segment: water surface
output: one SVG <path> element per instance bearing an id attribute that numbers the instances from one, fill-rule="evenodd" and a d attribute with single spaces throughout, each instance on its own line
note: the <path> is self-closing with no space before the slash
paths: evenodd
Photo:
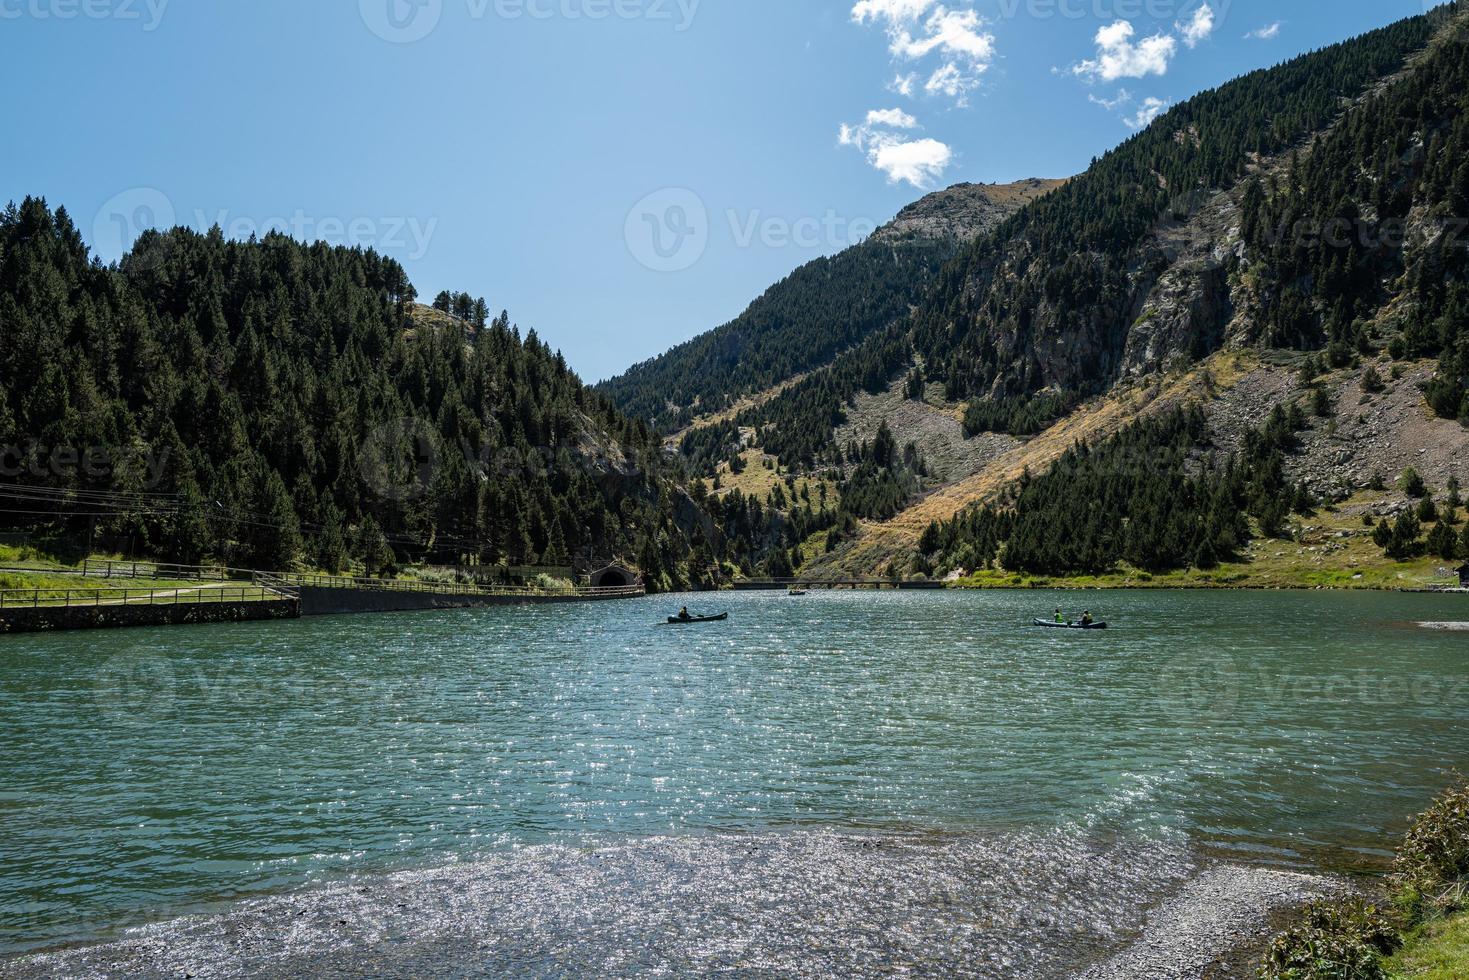
<path id="1" fill-rule="evenodd" d="M 845 593 L 759 594 L 0 639 L 0 954 L 102 937 L 117 927 L 234 899 L 387 871 L 486 862 L 519 876 L 595 846 L 628 857 L 621 876 L 630 902 L 657 879 L 649 852 L 664 846 L 663 866 L 702 840 L 720 862 L 743 840 L 767 853 L 820 855 L 831 840 L 924 841 L 936 856 L 984 851 L 995 863 L 952 857 L 952 893 L 1032 886 L 1080 903 L 1049 931 L 1116 917 L 1115 904 L 1144 901 L 1143 879 L 1176 880 L 1207 853 L 1288 866 L 1372 867 L 1405 824 L 1469 759 L 1469 634 L 1412 625 L 1469 619 L 1469 597 L 1330 593 Z M 1062 602 L 1073 615 L 1085 604 L 1116 627 L 1104 634 L 1038 630 L 1025 625 Z M 698 611 L 731 611 L 729 624 L 685 628 L 654 625 L 686 600 Z M 873 880 L 905 880 L 894 867 Z"/>

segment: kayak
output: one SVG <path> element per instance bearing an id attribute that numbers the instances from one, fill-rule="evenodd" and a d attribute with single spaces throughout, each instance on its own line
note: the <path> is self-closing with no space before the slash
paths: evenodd
<path id="1" fill-rule="evenodd" d="M 1083 625 L 1079 623 L 1057 623 L 1040 619 L 1035 619 L 1034 624 L 1040 627 L 1064 629 L 1108 629 L 1108 624 L 1104 622 L 1099 622 L 1088 625 Z"/>
<path id="2" fill-rule="evenodd" d="M 693 617 L 686 619 L 675 616 L 670 616 L 667 621 L 669 625 L 681 625 L 720 622 L 728 620 L 729 614 L 726 613 L 715 616 L 699 617 Z"/>
<path id="3" fill-rule="evenodd" d="M 793 597 L 803 597 L 807 595 L 807 591 L 803 590 L 791 590 L 788 592 L 788 596 Z"/>

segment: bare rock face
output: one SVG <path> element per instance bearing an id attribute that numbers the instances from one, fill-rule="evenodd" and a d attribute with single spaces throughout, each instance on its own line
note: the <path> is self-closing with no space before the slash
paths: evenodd
<path id="1" fill-rule="evenodd" d="M 1060 180 L 1029 178 L 1010 184 L 981 185 L 962 183 L 928 195 L 906 207 L 890 222 L 874 233 L 872 240 L 882 242 L 913 238 L 965 241 L 986 233 L 1025 205 L 1065 182 Z"/>
<path id="2" fill-rule="evenodd" d="M 1163 274 L 1146 299 L 1141 313 L 1128 332 L 1122 358 L 1122 374 L 1131 377 L 1186 367 L 1219 347 L 1223 341 L 1225 328 L 1231 316 L 1231 302 L 1224 268 L 1213 259 L 1178 264 Z"/>

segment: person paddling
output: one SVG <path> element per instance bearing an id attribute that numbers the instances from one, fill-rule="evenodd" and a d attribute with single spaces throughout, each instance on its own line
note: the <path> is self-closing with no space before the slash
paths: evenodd
<path id="1" fill-rule="evenodd" d="M 677 618 L 683 621 L 687 621 L 693 618 L 692 617 L 687 607 L 688 606 L 683 606 L 677 616 Z"/>
<path id="2" fill-rule="evenodd" d="M 1056 624 L 1065 624 L 1066 621 L 1061 608 L 1058 607 L 1055 611 L 1055 618 L 1054 620 Z"/>
<path id="3" fill-rule="evenodd" d="M 1089 627 L 1094 624 L 1094 620 L 1090 611 L 1084 611 L 1080 624 L 1084 627 Z"/>

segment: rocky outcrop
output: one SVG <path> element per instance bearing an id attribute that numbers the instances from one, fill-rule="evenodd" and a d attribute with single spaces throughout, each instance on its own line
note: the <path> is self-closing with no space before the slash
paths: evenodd
<path id="1" fill-rule="evenodd" d="M 1121 371 L 1125 376 L 1136 377 L 1156 372 L 1181 369 L 1219 348 L 1224 340 L 1225 328 L 1231 317 L 1232 307 L 1225 270 L 1216 259 L 1182 261 L 1164 273 L 1147 297 L 1141 313 L 1128 331 L 1122 357 Z"/>
<path id="2" fill-rule="evenodd" d="M 873 234 L 873 241 L 892 241 L 908 237 L 965 241 L 988 232 L 1022 207 L 1062 184 L 1063 180 L 1029 178 L 1009 184 L 984 184 L 961 183 L 928 195 L 901 210 L 893 220 Z"/>

